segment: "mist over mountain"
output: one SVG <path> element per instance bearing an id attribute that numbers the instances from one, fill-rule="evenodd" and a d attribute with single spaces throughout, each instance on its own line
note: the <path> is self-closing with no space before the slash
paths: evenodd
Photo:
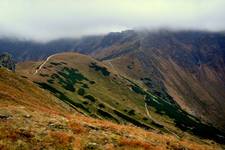
<path id="1" fill-rule="evenodd" d="M 127 30 L 122 32 L 113 32 L 105 35 L 97 36 L 87 36 L 82 38 L 72 39 L 68 38 L 55 40 L 49 42 L 43 43 L 34 41 L 14 39 L 4 38 L 0 38 L 0 53 L 7 52 L 12 54 L 17 61 L 30 60 L 38 60 L 43 59 L 50 55 L 58 52 L 69 51 L 74 51 L 86 54 L 92 54 L 99 50 L 112 47 L 112 46 L 119 45 L 126 43 L 132 43 L 136 42 L 139 43 L 139 47 L 145 47 L 153 49 L 160 48 L 164 48 L 169 45 L 171 49 L 180 43 L 176 43 L 176 41 L 181 43 L 192 45 L 193 52 L 198 51 L 198 47 L 210 46 L 213 44 L 217 45 L 211 49 L 206 51 L 216 51 L 216 53 L 224 57 L 224 39 L 225 33 L 223 32 L 192 31 L 193 30 L 181 31 L 159 30 L 155 31 L 141 30 L 136 31 L 134 30 Z M 197 53 L 196 56 L 191 60 L 194 63 L 207 61 L 207 58 L 202 57 L 197 60 Z"/>

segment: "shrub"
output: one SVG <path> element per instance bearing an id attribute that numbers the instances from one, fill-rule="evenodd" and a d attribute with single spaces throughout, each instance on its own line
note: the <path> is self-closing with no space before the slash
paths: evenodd
<path id="1" fill-rule="evenodd" d="M 91 63 L 89 66 L 90 68 L 94 68 L 96 72 L 97 71 L 101 72 L 101 74 L 105 76 L 109 76 L 110 74 L 110 72 L 106 69 L 108 68 L 99 66 L 95 63 Z"/>
<path id="2" fill-rule="evenodd" d="M 79 88 L 79 90 L 77 91 L 79 95 L 83 96 L 85 94 L 85 90 L 83 88 Z"/>
<path id="3" fill-rule="evenodd" d="M 95 84 L 95 81 L 89 81 L 90 84 Z"/>
<path id="4" fill-rule="evenodd" d="M 85 95 L 84 98 L 85 98 L 91 101 L 91 102 L 95 102 L 96 101 L 95 97 L 94 97 L 91 95 Z"/>
<path id="5" fill-rule="evenodd" d="M 49 63 L 56 66 L 61 65 L 61 63 L 55 62 L 51 62 Z"/>
<path id="6" fill-rule="evenodd" d="M 83 84 L 82 87 L 85 88 L 89 88 L 87 84 Z"/>
<path id="7" fill-rule="evenodd" d="M 51 84 L 55 83 L 54 82 L 54 80 L 52 79 L 48 79 L 47 82 Z"/>
<path id="8" fill-rule="evenodd" d="M 132 109 L 128 111 L 128 114 L 131 115 L 135 115 L 135 110 Z"/>
<path id="9" fill-rule="evenodd" d="M 143 89 L 136 85 L 132 85 L 131 89 L 138 94 L 144 95 L 145 93 L 143 90 Z"/>
<path id="10" fill-rule="evenodd" d="M 84 101 L 83 104 L 88 105 L 88 102 L 86 101 Z"/>
<path id="11" fill-rule="evenodd" d="M 49 77 L 49 75 L 47 74 L 40 73 L 40 76 L 45 77 Z"/>
<path id="12" fill-rule="evenodd" d="M 105 105 L 101 103 L 98 105 L 100 108 L 105 108 Z"/>
<path id="13" fill-rule="evenodd" d="M 147 117 L 143 117 L 143 120 L 146 121 L 149 119 Z"/>

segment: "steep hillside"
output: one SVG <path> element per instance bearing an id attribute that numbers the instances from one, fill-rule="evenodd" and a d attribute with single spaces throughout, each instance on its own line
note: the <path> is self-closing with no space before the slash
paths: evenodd
<path id="1" fill-rule="evenodd" d="M 151 133 L 139 128 L 131 126 L 119 125 L 106 121 L 89 118 L 82 115 L 69 106 L 47 92 L 39 88 L 29 81 L 20 77 L 16 74 L 1 68 L 0 69 L 0 149 L 4 150 L 13 149 L 28 149 L 26 150 L 35 149 L 147 149 L 195 149 L 202 150 L 208 149 L 210 150 L 223 148 L 211 141 L 201 140 L 197 140 L 193 141 L 183 138 L 179 140 L 173 136 L 166 134 L 160 134 L 153 131 Z"/>
<path id="2" fill-rule="evenodd" d="M 135 42 L 131 44 L 124 46 L 124 44 L 119 45 L 115 48 L 106 49 L 95 52 L 95 57 L 105 60 L 114 66 L 120 72 L 135 79 L 140 81 L 147 86 L 148 86 L 149 90 L 155 93 L 162 91 L 165 93 L 163 97 L 170 95 L 179 105 L 190 113 L 213 125 L 224 129 L 225 121 L 225 113 L 224 109 L 225 105 L 225 84 L 224 80 L 225 74 L 225 51 L 224 47 L 225 43 L 225 39 L 223 34 L 219 34 L 196 32 L 177 32 L 161 31 L 163 32 L 149 33 L 142 33 L 139 42 Z"/>
<path id="3" fill-rule="evenodd" d="M 88 56 L 75 53 L 63 53 L 49 56 L 45 61 L 39 62 L 25 62 L 17 65 L 17 72 L 37 84 L 44 89 L 49 91 L 63 101 L 75 107 L 77 111 L 85 115 L 101 119 L 107 119 L 114 122 L 122 124 L 132 124 L 146 129 L 155 130 L 160 132 L 172 134 L 179 138 L 197 138 L 193 134 L 201 137 L 215 140 L 218 142 L 223 143 L 225 134 L 210 125 L 205 125 L 198 119 L 190 115 L 181 109 L 177 103 L 164 91 L 158 91 L 158 93 L 151 91 L 138 80 L 133 80 L 134 77 L 130 78 L 132 74 L 128 75 L 120 74 L 122 71 L 118 72 L 117 67 L 114 67 L 114 62 L 108 62 L 103 63 Z"/>

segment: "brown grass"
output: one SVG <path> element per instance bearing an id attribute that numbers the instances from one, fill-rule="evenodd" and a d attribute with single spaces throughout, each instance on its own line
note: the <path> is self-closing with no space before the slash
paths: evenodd
<path id="1" fill-rule="evenodd" d="M 154 148 L 155 150 L 155 146 L 151 146 L 153 145 L 149 143 L 144 141 L 134 140 L 125 138 L 121 138 L 118 143 L 119 143 L 120 146 L 130 147 L 135 148 L 139 148 L 137 147 L 142 148 L 145 150 L 149 150 Z"/>

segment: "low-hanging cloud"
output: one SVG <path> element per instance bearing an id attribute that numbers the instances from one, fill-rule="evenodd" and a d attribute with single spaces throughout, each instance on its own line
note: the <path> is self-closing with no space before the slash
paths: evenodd
<path id="1" fill-rule="evenodd" d="M 84 35 L 97 34 L 101 34 L 113 31 L 119 31 L 128 29 L 139 28 L 155 29 L 165 27 L 176 29 L 188 29 L 207 30 L 218 31 L 225 30 L 225 0 L 0 0 L 0 34 L 3 36 L 15 36 L 25 38 L 29 38 L 42 41 L 66 37 L 79 37 Z"/>

